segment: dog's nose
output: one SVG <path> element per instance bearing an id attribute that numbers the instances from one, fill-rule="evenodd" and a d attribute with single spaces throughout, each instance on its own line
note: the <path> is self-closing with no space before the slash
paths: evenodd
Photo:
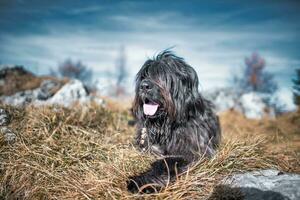
<path id="1" fill-rule="evenodd" d="M 152 89 L 152 84 L 148 81 L 143 81 L 140 86 L 140 89 L 143 90 L 148 90 Z"/>

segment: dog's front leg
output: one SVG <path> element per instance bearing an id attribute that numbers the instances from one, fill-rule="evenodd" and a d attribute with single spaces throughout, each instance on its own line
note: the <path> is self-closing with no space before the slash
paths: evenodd
<path id="1" fill-rule="evenodd" d="M 177 174 L 181 172 L 184 167 L 188 164 L 186 160 L 185 160 L 181 157 L 166 157 L 166 158 L 158 160 L 153 163 L 152 162 L 151 168 L 147 171 L 137 176 L 130 177 L 128 181 L 127 182 L 127 188 L 130 192 L 135 193 L 139 192 L 144 193 L 151 193 L 158 192 L 170 182 L 171 182 L 175 179 Z"/>

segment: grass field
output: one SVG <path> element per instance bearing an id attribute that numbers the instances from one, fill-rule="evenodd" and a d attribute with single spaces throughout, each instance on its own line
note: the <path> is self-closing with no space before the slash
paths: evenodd
<path id="1" fill-rule="evenodd" d="M 125 184 L 127 177 L 141 172 L 146 169 L 155 158 L 153 156 L 140 153 L 132 145 L 135 132 L 133 127 L 126 125 L 131 118 L 128 109 L 122 108 L 111 102 L 106 108 L 96 106 L 82 107 L 78 106 L 71 109 L 56 107 L 28 107 L 24 109 L 2 105 L 12 116 L 12 122 L 9 126 L 17 135 L 17 141 L 8 145 L 0 134 L 0 199 L 136 199 L 207 199 L 216 185 L 224 178 L 233 173 L 269 168 L 273 168 L 285 171 L 300 173 L 300 112 L 288 113 L 276 119 L 250 120 L 235 112 L 229 111 L 220 115 L 223 134 L 222 144 L 216 156 L 210 160 L 202 160 L 185 174 L 177 178 L 176 183 L 168 185 L 161 193 L 150 195 L 134 195 L 127 192 Z"/>

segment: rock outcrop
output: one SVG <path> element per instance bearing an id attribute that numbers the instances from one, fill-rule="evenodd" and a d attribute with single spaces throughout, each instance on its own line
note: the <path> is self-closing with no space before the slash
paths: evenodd
<path id="1" fill-rule="evenodd" d="M 296 200 L 300 199 L 300 175 L 296 174 L 286 173 L 275 170 L 270 169 L 268 170 L 264 170 L 256 171 L 233 175 L 229 179 L 223 180 L 222 185 L 218 186 L 212 195 L 212 199 L 222 199 L 217 197 L 223 196 L 224 197 L 227 195 L 231 196 L 231 199 L 240 199 L 253 200 L 264 199 L 269 200 L 273 199 L 278 200 Z M 224 192 L 224 194 L 221 193 Z"/>
<path id="2" fill-rule="evenodd" d="M 211 100 L 214 104 L 217 112 L 222 112 L 228 110 L 233 110 L 243 113 L 247 118 L 254 119 L 260 119 L 264 117 L 271 117 L 271 118 L 275 117 L 275 106 L 268 104 L 271 98 L 272 97 L 268 94 L 253 92 L 243 93 L 236 91 L 232 88 L 223 88 L 219 89 L 209 92 L 204 92 L 204 96 Z"/>
<path id="3" fill-rule="evenodd" d="M 0 71 L 0 96 L 3 95 L 12 95 L 18 92 L 28 90 L 32 90 L 37 88 L 41 85 L 42 78 L 36 76 L 32 73 L 26 70 L 21 66 L 17 66 L 11 67 L 5 66 L 7 67 L 3 67 Z"/>
<path id="4" fill-rule="evenodd" d="M 8 112 L 2 108 L 0 108 L 0 143 L 2 139 L 5 143 L 13 143 L 15 141 L 16 137 L 16 135 L 11 129 L 7 127 L 11 121 L 10 116 Z"/>
<path id="5" fill-rule="evenodd" d="M 0 96 L 0 102 L 11 105 L 16 106 L 24 106 L 29 104 L 42 105 L 54 105 L 52 104 L 60 105 L 68 107 L 75 103 L 88 103 L 92 101 L 98 104 L 103 105 L 104 102 L 101 98 L 90 95 L 86 88 L 82 82 L 78 80 L 72 80 L 62 86 L 60 81 L 50 80 L 44 80 L 39 88 L 32 90 L 28 90 L 22 91 L 10 96 Z"/>
<path id="6" fill-rule="evenodd" d="M 103 100 L 89 95 L 88 91 L 84 85 L 81 81 L 75 79 L 64 85 L 54 96 L 50 98 L 46 101 L 43 103 L 50 104 L 57 104 L 65 106 L 69 106 L 76 102 L 81 103 L 88 103 L 92 101 L 94 101 L 99 104 L 103 104 Z"/>

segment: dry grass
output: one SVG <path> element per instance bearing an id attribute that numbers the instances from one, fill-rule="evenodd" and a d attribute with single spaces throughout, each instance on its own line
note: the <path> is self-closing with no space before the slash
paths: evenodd
<path id="1" fill-rule="evenodd" d="M 4 106 L 13 116 L 13 120 L 9 127 L 17 133 L 17 141 L 12 145 L 6 144 L 0 135 L 0 199 L 129 199 L 203 199 L 207 198 L 221 179 L 235 172 L 239 172 L 267 168 L 275 168 L 290 171 L 299 172 L 299 141 L 299 127 L 300 113 L 287 114 L 275 121 L 266 119 L 261 121 L 249 120 L 240 115 L 230 112 L 221 115 L 221 119 L 223 131 L 223 142 L 217 155 L 211 160 L 204 159 L 177 180 L 175 184 L 170 184 L 165 190 L 158 194 L 150 195 L 133 195 L 127 192 L 125 182 L 128 176 L 138 173 L 146 169 L 154 158 L 150 155 L 144 155 L 134 149 L 131 143 L 134 136 L 134 128 L 126 126 L 130 116 L 128 109 L 117 109 L 115 104 L 111 103 L 108 109 L 92 105 L 88 107 L 77 107 L 70 109 L 55 107 L 29 107 L 21 109 Z"/>
<path id="2" fill-rule="evenodd" d="M 238 138 L 239 140 L 243 140 L 248 137 L 250 138 L 254 136 L 264 138 L 264 145 L 262 146 L 265 154 L 277 158 L 277 164 L 282 170 L 291 172 L 295 172 L 300 173 L 300 110 L 297 112 L 284 114 L 276 119 L 251 120 L 247 119 L 239 113 L 233 112 L 226 112 L 221 115 L 221 122 L 225 138 L 227 137 L 234 138 Z"/>

